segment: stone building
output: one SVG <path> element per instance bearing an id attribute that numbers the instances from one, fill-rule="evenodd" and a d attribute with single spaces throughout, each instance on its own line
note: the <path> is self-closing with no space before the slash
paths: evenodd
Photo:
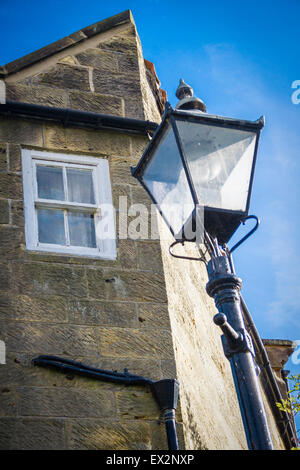
<path id="1" fill-rule="evenodd" d="M 136 228 L 136 213 L 126 211 L 133 204 L 144 203 L 151 213 L 150 199 L 131 175 L 130 167 L 135 166 L 162 116 L 166 99 L 153 65 L 144 58 L 131 11 L 126 11 L 74 33 L 22 58 L 1 67 L 0 184 L 1 281 L 0 336 L 6 347 L 5 363 L 0 365 L 0 445 L 2 449 L 167 449 L 165 429 L 160 419 L 160 410 L 149 387 L 106 382 L 33 365 L 32 360 L 40 355 L 55 355 L 107 370 L 129 372 L 156 381 L 167 378 L 178 378 L 180 385 L 179 403 L 176 414 L 180 449 L 247 449 L 246 442 L 229 364 L 223 353 L 219 331 L 211 319 L 216 311 L 213 301 L 206 293 L 207 274 L 203 263 L 181 261 L 170 257 L 168 250 L 172 238 L 157 213 L 152 214 L 162 240 L 131 236 L 130 230 Z M 283 394 L 281 371 L 294 345 L 290 342 L 266 342 L 264 347 L 248 321 L 256 350 L 269 425 L 275 448 L 284 449 L 293 446 L 294 430 L 274 404 L 278 396 L 278 379 Z M 265 348 L 275 349 L 276 379 L 271 370 Z M 100 203 L 110 204 L 112 199 L 116 212 L 103 217 L 99 209 Z M 103 237 L 104 225 L 113 236 Z M 130 233 L 120 235 L 120 225 Z"/>

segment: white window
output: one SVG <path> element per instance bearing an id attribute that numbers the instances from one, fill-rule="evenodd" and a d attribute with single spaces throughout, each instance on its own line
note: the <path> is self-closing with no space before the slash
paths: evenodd
<path id="1" fill-rule="evenodd" d="M 60 253 L 83 256 L 90 256 L 108 259 L 116 259 L 116 253 L 114 219 L 111 192 L 108 161 L 102 158 L 54 153 L 23 149 L 22 154 L 26 248 L 32 250 Z"/>

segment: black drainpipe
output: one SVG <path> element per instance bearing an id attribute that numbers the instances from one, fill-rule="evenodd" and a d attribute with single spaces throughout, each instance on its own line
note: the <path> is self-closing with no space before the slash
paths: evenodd
<path id="1" fill-rule="evenodd" d="M 177 406 L 179 391 L 179 384 L 177 380 L 173 379 L 164 379 L 151 384 L 151 389 L 154 396 L 162 412 L 162 416 L 165 423 L 166 430 L 168 442 L 168 446 L 169 450 L 179 450 L 176 429 L 176 423 L 175 414 Z"/>
<path id="2" fill-rule="evenodd" d="M 179 450 L 176 428 L 176 423 L 175 414 L 177 406 L 179 390 L 179 382 L 175 379 L 164 379 L 156 382 L 138 375 L 130 374 L 126 368 L 123 373 L 94 368 L 75 361 L 55 356 L 41 355 L 32 360 L 33 365 L 48 368 L 52 368 L 60 371 L 64 373 L 70 373 L 98 380 L 124 384 L 129 385 L 149 385 L 153 395 L 160 408 L 165 425 L 169 450 Z"/>

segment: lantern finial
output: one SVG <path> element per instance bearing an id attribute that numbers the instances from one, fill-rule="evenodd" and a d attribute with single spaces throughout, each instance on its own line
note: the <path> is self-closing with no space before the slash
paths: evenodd
<path id="1" fill-rule="evenodd" d="M 194 95 L 193 89 L 190 85 L 186 84 L 181 77 L 179 85 L 176 91 L 176 97 L 180 100 L 176 106 L 176 109 L 191 110 L 197 110 L 202 112 L 206 112 L 206 107 L 205 103 Z"/>
<path id="2" fill-rule="evenodd" d="M 179 85 L 176 91 L 176 97 L 180 100 L 187 97 L 192 97 L 193 95 L 193 91 L 192 87 L 186 84 L 182 78 L 181 77 Z"/>

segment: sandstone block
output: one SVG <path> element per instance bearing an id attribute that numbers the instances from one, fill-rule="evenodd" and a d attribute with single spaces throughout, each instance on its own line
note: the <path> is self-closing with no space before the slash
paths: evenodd
<path id="1" fill-rule="evenodd" d="M 109 357 L 122 357 L 136 358 L 140 357 L 145 358 L 165 358 L 163 359 L 173 358 L 173 351 L 172 340 L 170 332 L 166 330 L 118 328 L 101 328 L 99 333 L 101 338 L 101 355 Z"/>
<path id="2" fill-rule="evenodd" d="M 16 430 L 14 434 L 13 444 L 13 448 L 20 450 L 63 450 L 66 448 L 65 427 L 65 423 L 63 419 L 41 418 L 22 418 L 17 421 L 16 426 Z"/>
<path id="3" fill-rule="evenodd" d="M 113 155 L 122 156 L 130 155 L 130 141 L 128 136 L 124 134 L 120 134 L 103 131 L 89 130 L 83 129 L 63 128 L 62 126 L 47 124 L 45 127 L 45 148 L 59 150 L 70 152 L 74 151 L 76 152 L 97 153 L 103 156 Z"/>
<path id="4" fill-rule="evenodd" d="M 2 259 L 14 259 L 20 257 L 22 253 L 22 249 L 24 246 L 25 240 L 23 231 L 9 226 L 2 226 L 0 229 L 0 255 Z"/>
<path id="5" fill-rule="evenodd" d="M 113 94 L 117 96 L 129 98 L 130 96 L 136 99 L 141 96 L 141 93 L 139 79 L 139 75 L 137 74 L 135 75 L 123 73 L 112 73 L 95 68 L 93 73 L 95 91 L 106 94 Z"/>
<path id="6" fill-rule="evenodd" d="M 120 264 L 121 267 L 125 269 L 133 269 L 133 270 L 137 268 L 137 257 L 136 242 L 133 240 L 119 240 L 118 245 L 118 256 Z"/>
<path id="7" fill-rule="evenodd" d="M 123 73 L 127 73 L 138 74 L 139 72 L 139 64 L 138 57 L 136 56 L 131 55 L 127 54 L 121 54 L 117 53 L 117 58 L 118 68 L 119 72 Z"/>
<path id="8" fill-rule="evenodd" d="M 19 175 L 11 173 L 0 173 L 0 197 L 2 198 L 13 199 L 17 199 L 22 198 L 22 179 L 21 175 Z"/>
<path id="9" fill-rule="evenodd" d="M 21 158 L 21 146 L 17 144 L 10 143 L 9 145 L 8 143 L 9 163 L 9 170 L 12 172 L 17 172 L 21 171 L 22 167 Z"/>
<path id="10" fill-rule="evenodd" d="M 0 224 L 8 224 L 9 222 L 9 204 L 7 199 L 1 199 L 0 202 Z"/>
<path id="11" fill-rule="evenodd" d="M 8 84 L 7 89 L 7 96 L 10 100 L 23 102 L 37 104 L 45 106 L 51 106 L 55 107 L 64 108 L 67 106 L 67 93 L 63 90 L 42 86 L 30 86 L 19 84 Z"/>
<path id="12" fill-rule="evenodd" d="M 134 159 L 115 156 L 109 159 L 110 166 L 110 170 L 113 183 L 117 185 L 120 184 L 126 184 L 135 185 L 139 184 L 137 180 L 132 177 L 130 167 L 135 166 L 137 162 Z"/>
<path id="13" fill-rule="evenodd" d="M 8 165 L 7 150 L 7 144 L 5 143 L 0 143 L 0 170 L 5 171 L 9 170 L 8 169 Z"/>
<path id="14" fill-rule="evenodd" d="M 164 280 L 162 275 L 143 272 L 118 271 L 114 270 L 106 269 L 104 274 L 101 270 L 89 269 L 87 273 L 89 288 L 89 294 L 91 298 L 100 298 L 110 300 L 124 300 L 142 302 L 157 302 L 161 303 L 167 301 Z"/>
<path id="15" fill-rule="evenodd" d="M 141 241 L 137 241 L 138 263 L 138 268 L 142 270 L 155 272 L 159 273 L 163 273 L 163 267 L 161 253 L 161 249 L 160 245 L 159 240 L 153 242 L 147 241 L 143 242 Z"/>
<path id="16" fill-rule="evenodd" d="M 51 295 L 69 295 L 77 297 L 86 297 L 86 285 L 84 269 L 77 267 L 67 267 L 59 265 L 36 263 L 27 263 L 25 264 L 13 264 L 13 289 L 16 293 L 25 294 L 38 295 L 42 294 Z"/>
<path id="17" fill-rule="evenodd" d="M 24 212 L 23 201 L 17 200 L 11 200 L 11 219 L 12 225 L 19 227 L 23 228 L 24 230 Z"/>
<path id="18" fill-rule="evenodd" d="M 14 388 L 10 388 L 7 386 L 5 386 L 0 389 L 0 417 L 8 416 L 9 417 L 13 417 L 17 415 L 17 394 L 15 389 Z"/>
<path id="19" fill-rule="evenodd" d="M 4 333 L 4 340 L 6 343 L 7 351 L 19 353 L 46 354 L 54 355 L 73 356 L 79 355 L 86 356 L 95 356 L 99 351 L 99 337 L 97 329 L 90 327 L 75 326 L 62 324 L 57 324 L 27 323 L 19 321 L 13 322 L 0 322 L 0 331 Z"/>
<path id="20" fill-rule="evenodd" d="M 6 264 L 1 264 L 0 267 L 0 290 L 2 291 L 6 291 L 10 286 L 10 273 L 9 266 L 6 262 Z"/>
<path id="21" fill-rule="evenodd" d="M 16 421 L 16 419 L 12 418 L 8 418 L 4 417 L 6 418 L 0 418 L 0 450 L 11 450 L 16 447 L 13 446 L 13 439 L 15 435 Z"/>
<path id="22" fill-rule="evenodd" d="M 115 209 L 119 211 L 120 210 L 125 210 L 126 213 L 127 211 L 126 207 L 127 209 L 131 204 L 131 189 L 129 185 L 125 184 L 113 184 L 112 186 L 112 190 L 113 204 Z M 122 203 L 120 205 L 120 197 L 125 198 L 127 203 L 123 208 Z"/>
<path id="23" fill-rule="evenodd" d="M 56 66 L 46 71 L 32 77 L 32 85 L 44 85 L 56 88 L 65 89 L 74 89 L 84 91 L 90 91 L 89 76 L 87 67 L 81 67 L 76 65 L 72 65 L 59 63 Z"/>
<path id="24" fill-rule="evenodd" d="M 140 327 L 145 328 L 149 327 L 154 328 L 170 328 L 170 323 L 168 309 L 167 305 L 162 303 L 161 304 L 157 303 L 138 303 L 138 318 Z"/>
<path id="25" fill-rule="evenodd" d="M 149 420 L 154 419 L 158 419 L 160 414 L 159 408 L 149 388 L 145 388 L 141 389 L 136 387 L 131 387 L 130 390 L 124 390 L 116 393 L 117 408 L 120 419 L 145 419 Z"/>
<path id="26" fill-rule="evenodd" d="M 32 360 L 32 353 L 14 353 L 7 350 L 6 359 L 6 364 L 1 366 L 0 371 L 0 388 L 7 388 L 23 386 L 39 386 L 52 385 L 54 380 L 49 377 L 54 372 L 47 369 L 43 369 L 33 366 L 31 362 Z"/>
<path id="27" fill-rule="evenodd" d="M 68 309 L 68 303 L 66 298 L 59 296 L 48 295 L 42 296 L 38 296 L 18 295 L 14 296 L 10 295 L 11 296 L 3 296 L 0 300 L 0 318 L 4 320 L 5 319 L 27 321 L 32 322 L 55 323 L 63 323 L 67 321 Z"/>
<path id="28" fill-rule="evenodd" d="M 125 115 L 124 105 L 124 101 L 122 98 L 110 95 L 105 95 L 93 93 L 75 92 L 73 91 L 69 93 L 70 108 L 74 109 L 111 115 L 121 116 Z"/>
<path id="29" fill-rule="evenodd" d="M 143 120 L 147 119 L 144 110 L 143 102 L 142 101 L 138 95 L 136 95 L 136 97 L 125 99 L 125 113 L 126 117 Z"/>
<path id="30" fill-rule="evenodd" d="M 162 359 L 161 362 L 161 373 L 163 378 L 177 378 L 177 373 L 175 360 L 167 359 L 168 360 Z"/>
<path id="31" fill-rule="evenodd" d="M 146 136 L 137 135 L 131 137 L 131 152 L 132 156 L 135 160 L 135 165 L 137 164 L 141 157 L 144 151 L 149 143 L 149 138 Z"/>
<path id="32" fill-rule="evenodd" d="M 24 120 L 17 118 L 10 118 L 6 117 L 0 119 L 0 140 L 15 144 L 17 143 L 25 145 L 30 145 L 39 147 L 43 147 L 43 143 L 42 130 L 43 125 L 42 122 L 28 119 Z"/>
<path id="33" fill-rule="evenodd" d="M 81 65 L 95 67 L 105 71 L 113 72 L 117 72 L 118 68 L 117 61 L 114 53 L 97 49 L 97 48 L 93 49 L 87 49 L 76 55 L 76 58 Z"/>
<path id="34" fill-rule="evenodd" d="M 113 393 L 108 390 L 92 391 L 76 389 L 52 388 L 31 388 L 27 387 L 20 390 L 19 397 L 19 416 L 41 416 L 85 418 L 105 418 L 112 417 L 115 412 Z"/>
<path id="35" fill-rule="evenodd" d="M 99 43 L 98 47 L 103 50 L 119 52 L 127 54 L 136 55 L 137 53 L 137 45 L 136 38 L 134 37 L 114 36 L 105 41 Z"/>
<path id="36" fill-rule="evenodd" d="M 76 57 L 74 57 L 70 55 L 66 56 L 59 60 L 60 63 L 63 63 L 71 65 L 78 65 L 78 63 L 75 58 Z"/>
<path id="37" fill-rule="evenodd" d="M 132 188 L 132 200 L 133 204 L 142 204 L 146 206 L 149 209 L 152 203 L 152 201 L 150 197 L 146 191 L 142 186 L 139 186 Z"/>
<path id="38" fill-rule="evenodd" d="M 97 366 L 98 367 L 108 370 L 115 370 L 119 372 L 124 372 L 125 367 L 130 373 L 148 378 L 154 380 L 159 380 L 165 377 L 161 375 L 160 364 L 160 360 L 155 358 L 148 358 L 120 357 L 101 357 L 101 359 Z M 118 385 L 114 384 L 114 389 Z M 120 387 L 123 388 L 122 384 Z"/>
<path id="39" fill-rule="evenodd" d="M 107 450 L 144 450 L 151 449 L 151 444 L 150 429 L 148 423 L 136 422 L 130 422 L 126 423 L 118 422 L 112 422 L 100 420 L 77 420 L 68 422 L 68 434 L 69 438 L 68 449 Z"/>
<path id="40" fill-rule="evenodd" d="M 76 300 L 69 302 L 70 322 L 83 325 L 91 325 L 137 327 L 138 322 L 134 303 L 125 303 L 86 301 Z"/>

